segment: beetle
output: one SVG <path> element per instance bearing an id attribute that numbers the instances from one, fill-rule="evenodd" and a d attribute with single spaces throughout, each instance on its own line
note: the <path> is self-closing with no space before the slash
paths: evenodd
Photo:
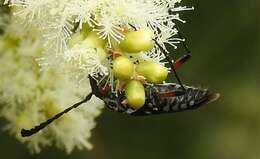
<path id="1" fill-rule="evenodd" d="M 133 116 L 143 116 L 168 113 L 179 112 L 195 109 L 200 107 L 206 104 L 214 101 L 219 98 L 219 94 L 215 93 L 212 93 L 208 90 L 184 85 L 185 91 L 183 91 L 182 86 L 176 83 L 154 84 L 155 85 L 149 84 L 144 84 L 146 98 L 144 106 L 137 110 L 133 108 L 129 105 L 124 103 L 126 98 L 124 92 L 109 92 L 110 88 L 105 89 L 97 85 L 95 80 L 90 76 L 90 81 L 92 88 L 94 95 L 104 101 L 107 108 L 113 111 Z"/>
<path id="2" fill-rule="evenodd" d="M 146 116 L 160 114 L 172 113 L 179 112 L 196 109 L 207 104 L 217 100 L 221 94 L 209 92 L 209 90 L 183 85 L 177 73 L 177 69 L 178 69 L 191 57 L 191 53 L 184 41 L 181 41 L 182 44 L 187 53 L 178 59 L 173 62 L 170 58 L 165 50 L 160 46 L 156 40 L 154 40 L 155 43 L 165 56 L 167 61 L 170 65 L 171 71 L 176 78 L 178 83 L 149 84 L 144 84 L 146 98 L 145 103 L 141 108 L 137 109 L 132 108 L 128 104 L 124 102 L 126 98 L 124 92 L 119 91 L 113 92 L 110 87 L 106 87 L 101 84 L 97 84 L 97 81 L 93 77 L 89 76 L 89 79 L 92 90 L 83 100 L 75 104 L 61 112 L 57 114 L 53 117 L 33 128 L 28 130 L 24 129 L 21 130 L 21 136 L 26 137 L 30 136 L 38 132 L 66 113 L 80 106 L 80 105 L 89 101 L 93 95 L 104 101 L 107 108 L 113 111 L 126 114 L 132 116 Z M 182 35 L 178 32 L 179 37 L 183 39 Z"/>
<path id="3" fill-rule="evenodd" d="M 38 132 L 44 128 L 55 120 L 59 118 L 66 113 L 78 107 L 82 104 L 88 102 L 91 98 L 94 95 L 104 101 L 105 104 L 110 110 L 126 114 L 133 116 L 143 116 L 169 113 L 180 112 L 188 110 L 196 109 L 204 105 L 212 102 L 218 99 L 220 95 L 217 93 L 212 93 L 208 90 L 184 85 L 185 93 L 182 89 L 182 85 L 175 83 L 171 83 L 151 85 L 145 85 L 146 100 L 144 106 L 139 109 L 135 110 L 129 106 L 124 105 L 122 102 L 125 98 L 124 93 L 116 92 L 118 93 L 113 93 L 105 90 L 97 85 L 95 80 L 90 76 L 90 81 L 92 88 L 92 92 L 85 97 L 85 99 L 64 110 L 64 111 L 58 114 L 37 126 L 29 130 L 22 129 L 21 132 L 22 137 L 30 136 Z"/>
<path id="4" fill-rule="evenodd" d="M 146 99 L 144 106 L 137 110 L 128 105 L 122 102 L 125 100 L 125 96 L 124 92 L 111 92 L 99 87 L 96 83 L 94 79 L 90 76 L 90 80 L 93 90 L 98 90 L 93 92 L 93 96 L 94 95 L 104 101 L 105 104 L 110 110 L 126 114 L 133 116 L 143 116 L 168 113 L 179 112 L 195 109 L 200 107 L 206 104 L 214 101 L 219 98 L 219 94 L 215 93 L 212 93 L 208 90 L 184 85 L 185 91 L 182 90 L 182 85 L 175 83 L 155 84 L 157 85 L 146 84 L 144 85 L 145 89 Z"/>

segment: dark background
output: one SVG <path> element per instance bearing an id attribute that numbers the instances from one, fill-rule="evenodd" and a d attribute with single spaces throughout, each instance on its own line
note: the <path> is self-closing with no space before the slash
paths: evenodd
<path id="1" fill-rule="evenodd" d="M 1 158 L 18 159 L 43 158 L 56 159 L 89 159 L 141 159 L 145 158 L 152 159 L 260 159 L 260 73 L 259 69 L 260 65 L 260 0 L 223 0 L 193 1 L 183 0 L 187 5 L 195 7 L 197 9 L 182 14 L 182 18 L 187 20 L 187 24 L 179 26 L 187 39 L 188 44 L 193 53 L 193 57 L 179 72 L 185 84 L 205 87 L 217 92 L 221 93 L 221 98 L 216 102 L 200 109 L 195 111 L 165 115 L 140 118 L 135 118 L 111 112 L 105 110 L 102 115 L 98 118 L 98 124 L 93 133 L 92 142 L 95 147 L 93 151 L 74 151 L 70 156 L 64 152 L 55 148 L 46 149 L 39 155 L 29 155 L 27 148 L 5 132 L 0 132 L 0 152 Z"/>

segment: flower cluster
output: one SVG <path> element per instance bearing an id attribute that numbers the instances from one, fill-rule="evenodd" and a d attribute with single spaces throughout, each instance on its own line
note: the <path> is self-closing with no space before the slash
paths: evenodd
<path id="1" fill-rule="evenodd" d="M 84 83 L 79 87 L 76 82 L 68 78 L 67 74 L 61 74 L 57 69 L 53 68 L 46 70 L 42 70 L 34 59 L 41 57 L 44 49 L 43 41 L 38 30 L 31 26 L 29 30 L 25 28 L 13 18 L 8 18 L 12 20 L 6 25 L 4 34 L 0 35 L 0 61 L 1 65 L 0 72 L 1 76 L 0 83 L 0 116 L 7 121 L 5 128 L 20 141 L 27 144 L 31 152 L 35 153 L 39 153 L 42 147 L 55 145 L 69 153 L 75 148 L 83 149 L 81 148 L 91 149 L 92 145 L 89 140 L 91 135 L 91 131 L 95 126 L 95 118 L 100 114 L 103 107 L 103 102 L 93 97 L 90 103 L 66 115 L 41 132 L 29 138 L 22 138 L 20 134 L 21 128 L 30 128 L 51 117 L 62 110 L 78 101 L 91 91 L 88 83 Z"/>
<path id="2" fill-rule="evenodd" d="M 176 22 L 185 22 L 179 18 L 179 11 L 194 9 L 178 5 L 182 0 L 4 0 L 4 4 L 12 8 L 15 16 L 24 28 L 16 24 L 11 23 L 1 41 L 0 45 L 2 68 L 0 72 L 2 76 L 0 87 L 1 99 L 9 105 L 1 110 L 2 114 L 10 123 L 8 127 L 15 134 L 22 127 L 27 128 L 54 115 L 55 113 L 74 102 L 80 97 L 90 91 L 88 79 L 89 75 L 96 79 L 98 83 L 109 85 L 112 91 L 117 89 L 127 83 L 126 90 L 126 97 L 132 107 L 139 108 L 144 104 L 145 94 L 142 82 L 154 83 L 161 83 L 167 78 L 168 68 L 164 67 L 165 61 L 165 52 L 169 53 L 167 46 L 175 48 L 177 44 L 184 40 L 177 36 L 178 32 Z M 81 147 L 92 148 L 88 140 L 91 131 L 95 124 L 94 119 L 100 112 L 101 107 L 99 101 L 95 100 L 91 106 L 76 110 L 49 127 L 45 133 L 40 133 L 28 140 L 19 138 L 22 142 L 27 142 L 38 153 L 41 147 L 54 142 L 58 146 L 63 147 L 69 152 L 75 147 Z M 137 88 L 142 92 L 142 98 L 138 101 L 129 99 L 136 92 Z M 74 81 L 80 82 L 76 88 Z M 35 63 L 35 58 L 40 67 Z M 41 73 L 39 68 L 44 69 Z"/>
<path id="3" fill-rule="evenodd" d="M 105 40 L 105 49 L 115 49 L 115 45 L 119 44 L 125 37 L 124 30 L 130 30 L 148 28 L 153 32 L 155 40 L 167 51 L 166 46 L 169 45 L 175 48 L 177 43 L 185 39 L 176 38 L 177 30 L 175 26 L 176 21 L 186 22 L 180 19 L 178 12 L 180 11 L 194 9 L 179 6 L 180 0 L 5 0 L 5 3 L 16 8 L 15 14 L 24 20 L 27 25 L 35 25 L 41 28 L 42 34 L 45 39 L 45 45 L 47 49 L 44 58 L 41 59 L 40 64 L 57 67 L 64 65 L 68 65 L 71 70 L 67 69 L 66 72 L 73 72 L 73 77 L 77 77 L 81 82 L 89 75 L 95 77 L 98 75 L 104 75 L 108 76 L 110 81 L 113 80 L 111 74 L 110 66 L 112 61 L 108 59 L 101 62 L 96 49 L 91 48 L 83 43 L 84 38 L 76 40 L 77 45 L 69 46 L 68 44 L 71 38 L 79 32 L 86 35 L 90 30 L 96 32 L 100 39 Z M 159 62 L 163 65 L 164 56 L 159 48 L 155 46 L 154 49 L 150 50 L 138 55 L 133 58 L 141 61 L 149 59 L 154 61 Z M 59 66 L 56 65 L 58 62 Z"/>

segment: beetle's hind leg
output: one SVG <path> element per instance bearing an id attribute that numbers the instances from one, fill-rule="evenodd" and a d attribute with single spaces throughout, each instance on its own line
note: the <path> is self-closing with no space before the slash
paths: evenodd
<path id="1" fill-rule="evenodd" d="M 186 62 L 191 58 L 191 54 L 189 53 L 187 54 L 186 54 L 177 59 L 173 64 L 174 69 L 177 70 L 178 69 Z"/>

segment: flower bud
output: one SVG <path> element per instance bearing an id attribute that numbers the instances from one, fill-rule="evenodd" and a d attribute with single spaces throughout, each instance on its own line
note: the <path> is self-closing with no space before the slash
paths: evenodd
<path id="1" fill-rule="evenodd" d="M 120 42 L 120 48 L 124 51 L 130 53 L 139 53 L 143 51 L 147 51 L 151 50 L 154 46 L 154 44 L 152 40 L 153 33 L 151 30 L 147 29 L 141 29 L 137 31 L 131 31 L 127 33 L 126 32 L 125 38 L 124 40 Z"/>
<path id="2" fill-rule="evenodd" d="M 116 78 L 120 80 L 127 80 L 131 78 L 133 76 L 134 72 L 134 66 L 133 62 L 126 57 L 122 56 L 118 57 L 113 61 L 113 73 Z"/>
<path id="3" fill-rule="evenodd" d="M 132 80 L 128 82 L 125 88 L 125 92 L 127 101 L 128 104 L 135 109 L 138 109 L 142 107 L 145 103 L 145 92 L 143 84 L 139 81 L 136 80 Z"/>
<path id="4" fill-rule="evenodd" d="M 98 56 L 101 62 L 104 62 L 106 60 L 107 56 L 107 55 L 106 51 L 102 48 L 97 48 L 97 50 Z"/>
<path id="5" fill-rule="evenodd" d="M 104 48 L 105 44 L 105 40 L 101 39 L 97 34 L 98 33 L 91 31 L 93 32 L 88 33 L 88 35 L 84 41 L 84 43 L 88 45 L 89 47 L 96 48 Z"/>
<path id="6" fill-rule="evenodd" d="M 79 32 L 76 33 L 71 36 L 71 38 L 68 43 L 68 45 L 71 49 L 74 45 L 81 43 L 84 39 L 84 36 Z"/>
<path id="7" fill-rule="evenodd" d="M 92 30 L 92 29 L 88 23 L 84 23 L 83 22 L 82 27 L 80 31 L 83 35 L 85 37 L 89 36 L 88 35 Z"/>
<path id="8" fill-rule="evenodd" d="M 168 71 L 166 67 L 162 66 L 159 64 L 155 62 L 151 61 L 144 61 L 137 65 L 136 70 L 137 74 L 144 76 L 146 78 L 147 82 L 157 84 L 162 82 L 166 79 L 168 75 Z"/>

